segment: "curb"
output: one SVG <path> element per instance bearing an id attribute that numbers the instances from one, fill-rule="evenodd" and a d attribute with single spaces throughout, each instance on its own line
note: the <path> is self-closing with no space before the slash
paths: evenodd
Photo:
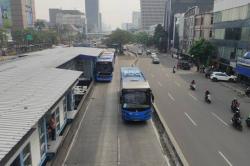
<path id="1" fill-rule="evenodd" d="M 186 159 L 180 147 L 174 137 L 171 131 L 164 120 L 162 116 L 155 103 L 153 105 L 154 109 L 160 120 L 160 124 L 161 122 L 163 126 L 167 135 L 169 138 L 172 144 L 174 149 L 178 156 L 181 162 L 184 166 L 189 166 L 189 164 Z"/>

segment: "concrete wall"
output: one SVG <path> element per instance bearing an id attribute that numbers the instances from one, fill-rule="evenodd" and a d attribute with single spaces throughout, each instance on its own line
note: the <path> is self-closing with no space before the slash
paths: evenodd
<path id="1" fill-rule="evenodd" d="M 250 0 L 214 0 L 214 12 L 220 11 L 236 7 L 242 6 L 247 4 L 250 3 Z"/>

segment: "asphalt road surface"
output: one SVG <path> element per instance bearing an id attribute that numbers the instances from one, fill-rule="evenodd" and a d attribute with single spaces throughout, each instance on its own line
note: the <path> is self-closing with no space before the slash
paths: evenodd
<path id="1" fill-rule="evenodd" d="M 173 135 L 180 147 L 186 159 L 191 166 L 222 166 L 226 165 L 233 166 L 241 166 L 250 165 L 249 161 L 250 147 L 250 131 L 243 122 L 244 127 L 242 132 L 238 131 L 232 127 L 231 122 L 232 114 L 230 111 L 230 105 L 231 101 L 237 94 L 223 85 L 226 83 L 211 82 L 209 79 L 204 78 L 204 76 L 194 71 L 186 71 L 178 70 L 176 74 L 172 74 L 172 67 L 177 63 L 170 56 L 164 55 L 160 55 L 161 65 L 153 65 L 151 58 L 143 56 L 139 59 L 138 63 L 139 67 L 143 70 L 146 76 L 149 81 L 155 96 L 155 101 L 158 108 L 165 120 Z M 250 113 L 250 102 L 249 98 L 239 98 L 241 105 L 240 107 L 244 118 Z M 206 89 L 210 90 L 212 98 L 212 104 L 208 104 L 204 102 L 204 93 Z M 198 90 L 194 91 L 189 90 L 190 83 L 192 79 L 196 80 Z"/>
<path id="2" fill-rule="evenodd" d="M 120 66 L 130 66 L 134 61 L 133 57 L 126 56 L 124 57 L 120 57 L 116 64 L 113 81 L 110 83 L 97 83 L 93 92 L 92 99 L 87 108 L 86 113 L 79 128 L 77 135 L 72 141 L 72 145 L 65 159 L 64 165 L 71 166 L 115 166 L 119 165 L 124 166 L 163 166 L 168 165 L 168 160 L 163 154 L 156 132 L 151 121 L 135 123 L 125 123 L 121 120 L 121 116 L 119 111 L 118 96 L 120 80 L 119 71 Z"/>

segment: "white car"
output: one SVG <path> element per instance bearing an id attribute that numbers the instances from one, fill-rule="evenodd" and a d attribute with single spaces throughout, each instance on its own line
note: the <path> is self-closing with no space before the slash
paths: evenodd
<path id="1" fill-rule="evenodd" d="M 213 72 L 210 77 L 211 80 L 214 81 L 226 81 L 235 82 L 237 78 L 236 76 L 232 75 L 230 76 L 225 73 L 221 72 Z"/>
<path id="2" fill-rule="evenodd" d="M 155 53 L 151 53 L 151 58 L 157 58 L 157 54 Z"/>

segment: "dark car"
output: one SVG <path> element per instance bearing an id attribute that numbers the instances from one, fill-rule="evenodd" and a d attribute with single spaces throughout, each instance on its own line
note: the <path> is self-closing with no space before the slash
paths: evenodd
<path id="1" fill-rule="evenodd" d="M 183 70 L 190 70 L 191 68 L 191 67 L 188 61 L 179 61 L 178 64 L 178 68 L 182 69 Z"/>
<path id="2" fill-rule="evenodd" d="M 153 57 L 152 63 L 155 64 L 160 64 L 160 62 L 159 58 L 155 57 L 154 59 Z"/>

